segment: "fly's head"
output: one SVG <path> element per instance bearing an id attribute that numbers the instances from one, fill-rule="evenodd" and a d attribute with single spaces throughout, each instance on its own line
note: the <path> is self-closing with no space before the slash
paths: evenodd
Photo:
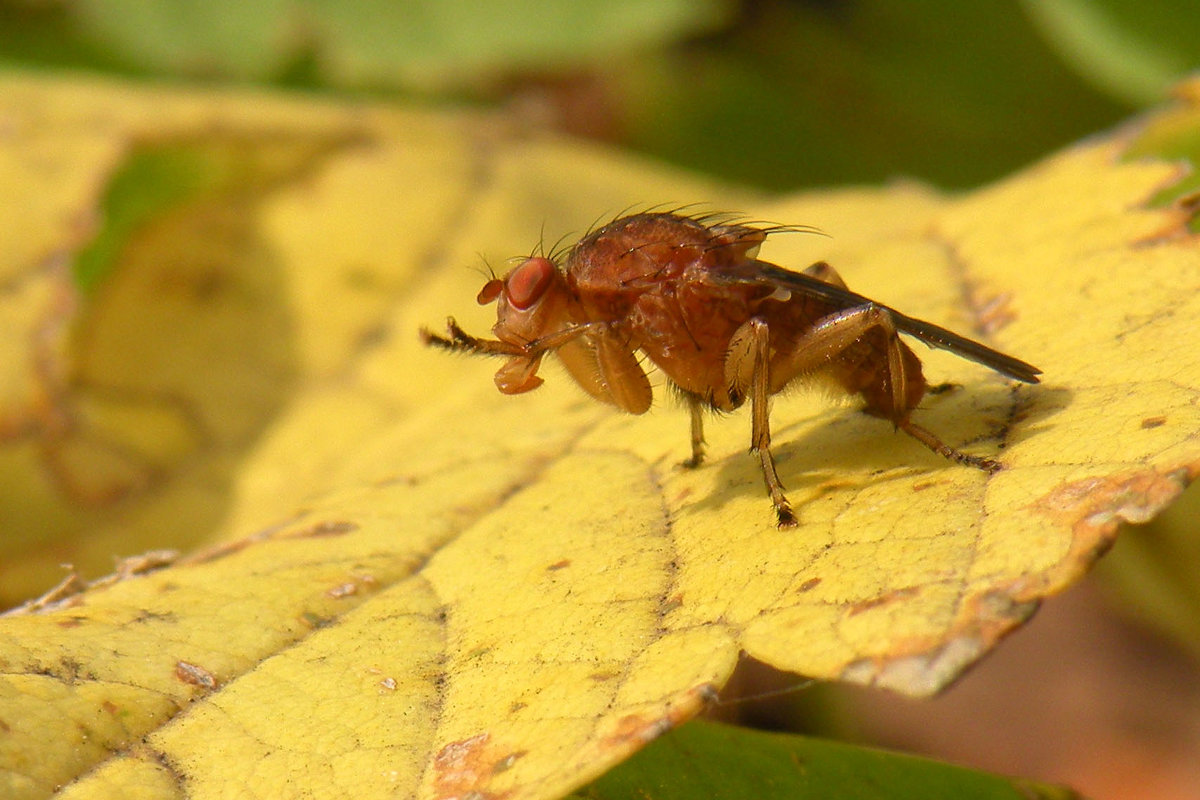
<path id="1" fill-rule="evenodd" d="M 531 355 L 512 356 L 496 373 L 495 380 L 500 391 L 507 394 L 523 393 L 538 387 L 544 380 L 536 375 L 546 348 L 532 345 L 564 330 L 576 322 L 575 304 L 562 274 L 550 259 L 537 256 L 526 259 L 504 277 L 488 280 L 476 298 L 480 305 L 497 302 L 497 321 L 492 330 L 500 342 L 530 348 Z"/>

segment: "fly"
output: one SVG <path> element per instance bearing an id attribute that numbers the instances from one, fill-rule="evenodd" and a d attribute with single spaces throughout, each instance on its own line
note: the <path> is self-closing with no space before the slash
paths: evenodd
<path id="1" fill-rule="evenodd" d="M 423 342 L 436 347 L 505 358 L 494 379 L 500 392 L 519 395 L 543 384 L 538 372 L 544 356 L 552 351 L 583 390 L 596 399 L 633 414 L 646 413 L 652 402 L 651 384 L 637 354 L 641 353 L 663 372 L 685 401 L 691 416 L 691 456 L 683 466 L 697 468 L 704 459 L 703 410 L 732 411 L 749 400 L 751 407 L 751 453 L 757 455 L 779 527 L 793 527 L 798 520 L 780 482 L 770 447 L 769 397 L 795 382 L 823 373 L 848 393 L 860 395 L 867 413 L 884 419 L 945 458 L 992 473 L 1000 469 L 998 461 L 956 450 L 910 418 L 929 388 L 916 354 L 899 338 L 902 333 L 975 362 L 1022 383 L 1038 383 L 1039 368 L 936 325 L 906 315 L 850 290 L 832 267 L 821 261 L 798 273 L 756 259 L 758 248 L 773 229 L 726 223 L 710 218 L 655 212 L 622 217 L 585 236 L 568 252 L 562 268 L 545 256 L 528 257 L 504 277 L 487 281 L 476 298 L 480 304 L 498 303 L 494 339 L 472 337 L 449 318 L 445 336 L 422 329 Z"/>

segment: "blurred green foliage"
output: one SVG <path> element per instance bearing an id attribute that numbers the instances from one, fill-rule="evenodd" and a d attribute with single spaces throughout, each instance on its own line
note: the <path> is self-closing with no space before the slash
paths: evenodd
<path id="1" fill-rule="evenodd" d="M 1115 123 L 1140 104 L 1159 99 L 1170 81 L 1197 63 L 1200 7 L 1188 0 L 1166 0 L 1151 7 L 1133 0 L 1031 0 L 1025 3 L 946 3 L 933 0 L 542 0 L 482 3 L 459 0 L 192 0 L 0 0 L 0 67 L 81 68 L 142 77 L 248 83 L 397 98 L 538 107 L 566 130 L 598 136 L 719 177 L 768 188 L 871 182 L 909 175 L 948 187 L 967 187 L 994 179 L 1064 144 Z"/>
<path id="2" fill-rule="evenodd" d="M 1059 55 L 1085 78 L 1103 90 L 1137 105 L 1161 101 L 1163 89 L 1181 75 L 1200 66 L 1200 7 L 1192 0 L 1160 0 L 1150 3 L 1133 0 L 1022 0 L 1026 12 Z"/>

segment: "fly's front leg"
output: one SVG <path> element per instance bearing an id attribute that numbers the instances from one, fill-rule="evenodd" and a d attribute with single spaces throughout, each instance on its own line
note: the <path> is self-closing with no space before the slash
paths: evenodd
<path id="1" fill-rule="evenodd" d="M 486 355 L 505 355 L 510 356 L 527 355 L 524 347 L 504 341 L 483 339 L 470 335 L 460 328 L 453 317 L 447 317 L 447 336 L 439 335 L 426 328 L 421 328 L 420 335 L 422 342 L 426 345 L 454 351 L 476 353 Z"/>
<path id="2" fill-rule="evenodd" d="M 767 323 L 755 317 L 742 325 L 733 335 L 725 367 L 726 382 L 731 396 L 739 394 L 748 386 L 750 396 L 752 418 L 751 451 L 759 457 L 765 483 L 776 513 L 778 526 L 784 528 L 796 526 L 797 519 L 784 492 L 770 448 L 769 403 L 770 386 L 769 371 L 769 335 Z"/>
<path id="3" fill-rule="evenodd" d="M 516 394 L 529 391 L 541 385 L 544 381 L 536 374 L 545 353 L 556 349 L 586 333 L 594 332 L 598 325 L 593 323 L 569 326 L 521 344 L 500 340 L 484 339 L 472 336 L 461 329 L 450 316 L 447 320 L 447 336 L 441 336 L 423 328 L 419 333 L 424 344 L 450 350 L 492 356 L 506 356 L 509 360 L 495 373 L 495 382 L 498 389 L 504 394 Z"/>
<path id="4" fill-rule="evenodd" d="M 536 357 L 555 349 L 580 336 L 604 326 L 598 323 L 588 323 L 577 325 L 570 325 L 552 333 L 519 344 L 501 340 L 479 338 L 469 334 L 459 327 L 453 317 L 447 317 L 447 336 L 438 335 L 426 328 L 420 328 L 420 337 L 426 345 L 457 351 L 474 353 L 486 355 Z"/>

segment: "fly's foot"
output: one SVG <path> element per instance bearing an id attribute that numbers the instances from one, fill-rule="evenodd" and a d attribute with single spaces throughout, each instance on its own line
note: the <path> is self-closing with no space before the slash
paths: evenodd
<path id="1" fill-rule="evenodd" d="M 939 395 L 951 392 L 961 388 L 961 384 L 950 382 L 945 382 L 937 384 L 931 385 L 927 387 L 926 393 L 930 395 Z"/>
<path id="2" fill-rule="evenodd" d="M 475 349 L 476 340 L 459 327 L 453 317 L 447 317 L 446 335 L 437 334 L 428 328 L 422 327 L 419 332 L 422 343 L 428 346 L 438 347 L 449 350 L 468 350 Z"/>
<path id="3" fill-rule="evenodd" d="M 994 474 L 1000 471 L 1004 467 L 1000 463 L 992 459 L 972 455 L 948 448 L 949 452 L 943 454 L 949 459 L 959 463 L 977 468 L 990 474 Z"/>
<path id="4" fill-rule="evenodd" d="M 777 503 L 775 506 L 775 510 L 777 517 L 777 527 L 780 529 L 789 529 L 798 526 L 798 520 L 789 503 L 785 500 L 782 505 Z"/>

